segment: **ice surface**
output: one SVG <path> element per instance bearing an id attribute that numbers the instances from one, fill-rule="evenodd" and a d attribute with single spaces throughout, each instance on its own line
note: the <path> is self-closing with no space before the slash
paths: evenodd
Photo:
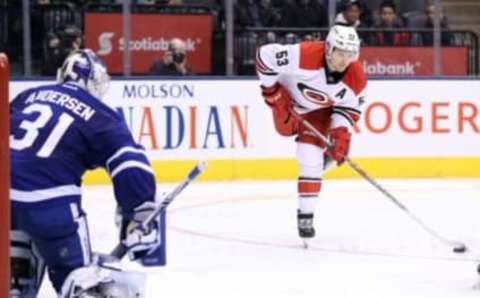
<path id="1" fill-rule="evenodd" d="M 269 298 L 340 297 L 383 297 L 421 297 L 450 298 L 479 297 L 480 291 L 471 288 L 476 281 L 476 260 L 480 254 L 480 180 L 414 179 L 408 180 L 380 180 L 381 184 L 394 194 L 414 214 L 444 237 L 465 242 L 470 250 L 465 254 L 453 254 L 450 248 L 435 240 L 378 191 L 362 180 L 326 180 L 317 207 L 315 222 L 317 234 L 309 250 L 303 249 L 296 230 L 296 181 L 197 182 L 188 187 L 169 207 L 167 237 L 167 267 L 145 268 L 125 261 L 124 266 L 132 270 L 148 272 L 147 297 Z M 84 206 L 88 215 L 94 251 L 108 252 L 116 245 L 117 232 L 113 222 L 114 198 L 109 186 L 93 186 L 84 188 Z M 39 297 L 55 297 L 47 280 Z M 172 189 L 174 184 L 161 184 L 160 189 Z"/>

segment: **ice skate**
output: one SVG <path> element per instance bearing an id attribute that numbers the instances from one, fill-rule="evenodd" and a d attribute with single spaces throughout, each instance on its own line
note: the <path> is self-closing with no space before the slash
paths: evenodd
<path id="1" fill-rule="evenodd" d="M 302 213 L 298 210 L 297 214 L 297 218 L 298 230 L 300 238 L 303 240 L 304 248 L 308 249 L 309 245 L 308 240 L 314 237 L 315 235 L 315 230 L 313 226 L 313 219 L 314 215 L 312 213 L 308 214 L 304 214 Z"/>

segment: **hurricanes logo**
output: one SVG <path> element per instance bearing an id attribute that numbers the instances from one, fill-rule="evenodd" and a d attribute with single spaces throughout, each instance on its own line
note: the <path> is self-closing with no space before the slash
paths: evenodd
<path id="1" fill-rule="evenodd" d="M 326 93 L 308 86 L 302 83 L 298 83 L 297 86 L 300 91 L 305 99 L 312 103 L 323 106 L 329 106 L 333 104 L 333 101 L 328 98 L 330 97 Z"/>

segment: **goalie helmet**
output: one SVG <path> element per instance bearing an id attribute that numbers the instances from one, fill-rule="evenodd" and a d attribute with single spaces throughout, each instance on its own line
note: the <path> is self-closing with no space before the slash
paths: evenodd
<path id="1" fill-rule="evenodd" d="M 326 57 L 328 61 L 337 60 L 334 62 L 338 62 L 338 57 L 334 57 L 334 51 L 337 50 L 343 54 L 341 59 L 343 59 L 346 61 L 340 61 L 345 64 L 345 68 L 352 62 L 356 61 L 359 57 L 360 47 L 360 41 L 358 36 L 354 27 L 347 26 L 341 25 L 335 25 L 330 29 L 328 34 L 326 38 Z"/>
<path id="2" fill-rule="evenodd" d="M 95 54 L 91 49 L 84 49 L 75 51 L 66 58 L 61 68 L 58 69 L 57 76 L 57 80 L 59 83 L 70 82 L 86 90 L 99 99 L 102 99 L 108 87 L 110 79 L 106 67 L 100 59 Z"/>

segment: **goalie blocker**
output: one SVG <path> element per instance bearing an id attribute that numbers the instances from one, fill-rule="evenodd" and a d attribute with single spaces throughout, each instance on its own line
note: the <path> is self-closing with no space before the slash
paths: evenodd
<path id="1" fill-rule="evenodd" d="M 145 266 L 166 266 L 166 212 L 165 210 L 161 212 L 158 220 L 159 224 L 159 229 L 160 245 L 155 249 L 151 252 L 146 254 L 145 256 L 140 259 L 141 264 Z"/>
<path id="2" fill-rule="evenodd" d="M 157 224 L 159 228 L 159 234 L 158 232 L 159 241 L 160 245 L 150 252 L 143 256 L 136 261 L 140 262 L 144 266 L 166 266 L 166 209 L 162 210 L 157 219 Z M 119 228 L 122 223 L 121 211 L 117 206 L 116 216 L 115 223 Z M 122 235 L 120 235 L 120 241 L 122 241 Z"/>

